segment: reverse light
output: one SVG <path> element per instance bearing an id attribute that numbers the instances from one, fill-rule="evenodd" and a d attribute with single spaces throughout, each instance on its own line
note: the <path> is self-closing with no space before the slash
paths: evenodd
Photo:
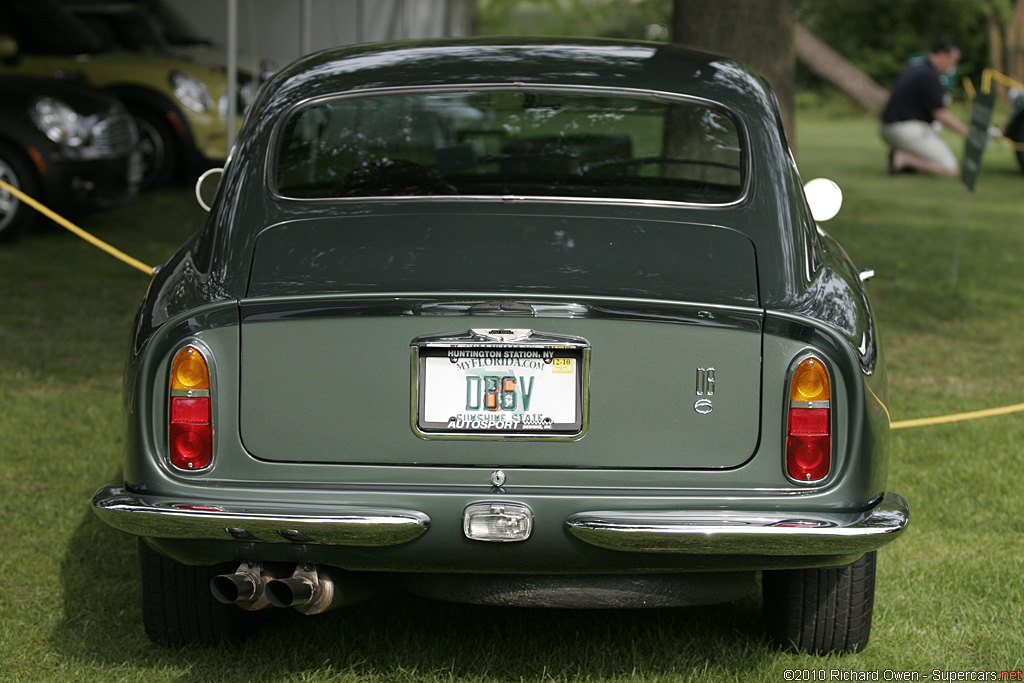
<path id="1" fill-rule="evenodd" d="M 533 519 L 532 511 L 526 505 L 511 503 L 475 503 L 466 507 L 463 516 L 464 535 L 472 540 L 495 542 L 514 542 L 527 540 L 531 536 Z"/>
<path id="2" fill-rule="evenodd" d="M 821 360 L 809 356 L 799 364 L 793 374 L 790 387 L 790 403 L 788 412 L 786 454 L 785 462 L 787 475 L 795 481 L 804 482 L 819 481 L 827 476 L 831 468 L 831 385 L 828 372 Z"/>
<path id="3" fill-rule="evenodd" d="M 212 463 L 212 424 L 209 367 L 204 355 L 195 346 L 187 346 L 179 351 L 175 357 L 171 369 L 168 425 L 168 441 L 170 462 L 176 468 L 189 471 L 202 470 Z"/>

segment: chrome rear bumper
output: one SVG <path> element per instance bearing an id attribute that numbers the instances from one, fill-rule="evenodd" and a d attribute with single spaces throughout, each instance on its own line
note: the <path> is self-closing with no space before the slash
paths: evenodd
<path id="1" fill-rule="evenodd" d="M 618 511 L 577 513 L 563 523 L 567 532 L 585 543 L 611 550 L 642 553 L 677 553 L 699 555 L 796 556 L 832 556 L 862 554 L 894 541 L 909 523 L 909 507 L 903 497 L 889 492 L 873 509 L 858 513 L 803 513 L 727 511 Z M 113 483 L 96 492 L 92 506 L 99 517 L 110 526 L 135 535 L 150 538 L 263 542 L 375 547 L 404 544 L 426 534 L 431 518 L 423 512 L 405 509 L 348 507 L 308 508 L 261 503 L 196 501 L 132 493 Z"/>
<path id="2" fill-rule="evenodd" d="M 618 551 L 730 555 L 837 555 L 860 554 L 874 550 L 896 539 L 909 523 L 909 506 L 903 497 L 890 492 L 872 509 L 859 513 L 801 513 L 797 515 L 774 512 L 759 513 L 718 511 L 713 513 L 689 511 L 669 512 L 592 512 L 575 514 L 566 521 L 566 528 L 570 534 L 589 544 Z"/>
<path id="3" fill-rule="evenodd" d="M 93 497 L 93 508 L 100 518 L 112 527 L 141 537 L 207 540 L 232 540 L 286 543 L 308 543 L 347 546 L 385 546 L 401 544 L 416 539 L 428 530 L 430 521 L 428 516 L 420 512 L 405 510 L 332 507 L 329 513 L 313 508 L 303 509 L 290 506 L 286 509 L 269 505 L 188 501 L 130 493 L 121 486 L 113 484 L 100 489 Z"/>

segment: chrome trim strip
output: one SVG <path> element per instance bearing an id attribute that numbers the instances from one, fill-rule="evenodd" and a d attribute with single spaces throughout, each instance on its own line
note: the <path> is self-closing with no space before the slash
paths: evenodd
<path id="1" fill-rule="evenodd" d="M 808 401 L 790 400 L 790 408 L 815 409 L 826 409 L 830 408 L 830 400 L 820 401 Z"/>
<path id="2" fill-rule="evenodd" d="M 322 204 L 351 204 L 362 203 L 385 204 L 417 202 L 457 203 L 461 204 L 469 202 L 489 203 L 558 204 L 581 204 L 591 206 L 633 206 L 704 209 L 714 210 L 730 208 L 739 206 L 747 201 L 747 195 L 733 202 L 714 204 L 705 204 L 668 200 L 641 199 L 606 197 L 593 198 L 564 195 L 448 195 L 417 195 L 313 198 L 297 198 L 276 194 L 272 188 L 267 191 L 273 200 L 282 203 Z"/>
<path id="3" fill-rule="evenodd" d="M 189 398 L 197 398 L 210 397 L 212 393 L 208 390 L 188 390 L 170 389 L 170 398 L 178 398 L 182 397 Z"/>
<path id="4" fill-rule="evenodd" d="M 316 305 L 308 308 L 320 310 L 335 302 L 354 302 L 358 305 L 383 302 L 402 311 L 401 316 L 415 303 L 420 314 L 491 315 L 531 315 L 538 318 L 551 317 L 579 317 L 586 313 L 589 317 L 600 313 L 606 317 L 621 317 L 625 314 L 635 314 L 646 308 L 691 309 L 699 318 L 714 322 L 724 316 L 752 316 L 762 320 L 766 310 L 755 305 L 747 306 L 732 304 L 711 304 L 685 300 L 591 295 L 537 294 L 477 291 L 460 293 L 425 291 L 387 291 L 374 293 L 356 292 L 329 293 L 303 296 L 302 300 Z M 289 310 L 295 309 L 296 296 L 248 297 L 241 300 L 243 320 L 253 317 L 244 310 L 252 307 L 280 305 Z M 470 310 L 471 306 L 496 301 L 505 301 L 529 305 L 534 308 L 532 312 Z M 549 303 L 584 306 L 587 310 L 567 316 L 560 312 L 553 316 L 541 307 Z"/>
<path id="5" fill-rule="evenodd" d="M 889 491 L 880 503 L 870 510 L 859 513 L 835 513 L 704 511 L 683 511 L 587 512 L 574 515 L 566 521 L 565 528 L 572 535 L 588 544 L 617 551 L 731 555 L 831 555 L 860 554 L 874 550 L 896 539 L 909 523 L 909 508 L 906 499 Z"/>
<path id="6" fill-rule="evenodd" d="M 136 494 L 115 483 L 98 490 L 93 499 L 93 509 L 102 521 L 119 530 L 143 537 L 279 543 L 293 543 L 373 547 L 397 545 L 417 539 L 428 530 L 430 519 L 426 514 L 414 510 L 364 508 L 352 506 L 311 507 L 305 508 L 264 506 L 234 502 L 225 503 Z"/>

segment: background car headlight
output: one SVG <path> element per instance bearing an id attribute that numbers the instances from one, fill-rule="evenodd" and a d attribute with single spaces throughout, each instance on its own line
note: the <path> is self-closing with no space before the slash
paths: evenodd
<path id="1" fill-rule="evenodd" d="M 60 99 L 46 97 L 36 100 L 30 111 L 31 118 L 37 127 L 51 140 L 56 143 L 76 147 L 84 144 L 88 136 L 88 131 L 75 110 Z"/>
<path id="2" fill-rule="evenodd" d="M 179 71 L 174 71 L 169 75 L 170 84 L 176 97 L 187 107 L 198 113 L 214 107 L 214 101 L 205 84 L 193 75 Z"/>

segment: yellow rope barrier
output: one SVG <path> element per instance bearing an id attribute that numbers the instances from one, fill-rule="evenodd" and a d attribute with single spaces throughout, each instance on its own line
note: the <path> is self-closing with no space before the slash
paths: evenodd
<path id="1" fill-rule="evenodd" d="M 1024 412 L 1024 403 L 996 408 L 928 418 L 914 419 L 894 422 L 890 424 L 891 430 L 943 424 L 1022 412 Z"/>
<path id="2" fill-rule="evenodd" d="M 30 207 L 41 213 L 79 237 L 132 267 L 150 275 L 155 274 L 155 269 L 128 255 L 82 229 L 9 184 L 0 179 L 0 188 L 12 194 L 18 199 Z"/>

